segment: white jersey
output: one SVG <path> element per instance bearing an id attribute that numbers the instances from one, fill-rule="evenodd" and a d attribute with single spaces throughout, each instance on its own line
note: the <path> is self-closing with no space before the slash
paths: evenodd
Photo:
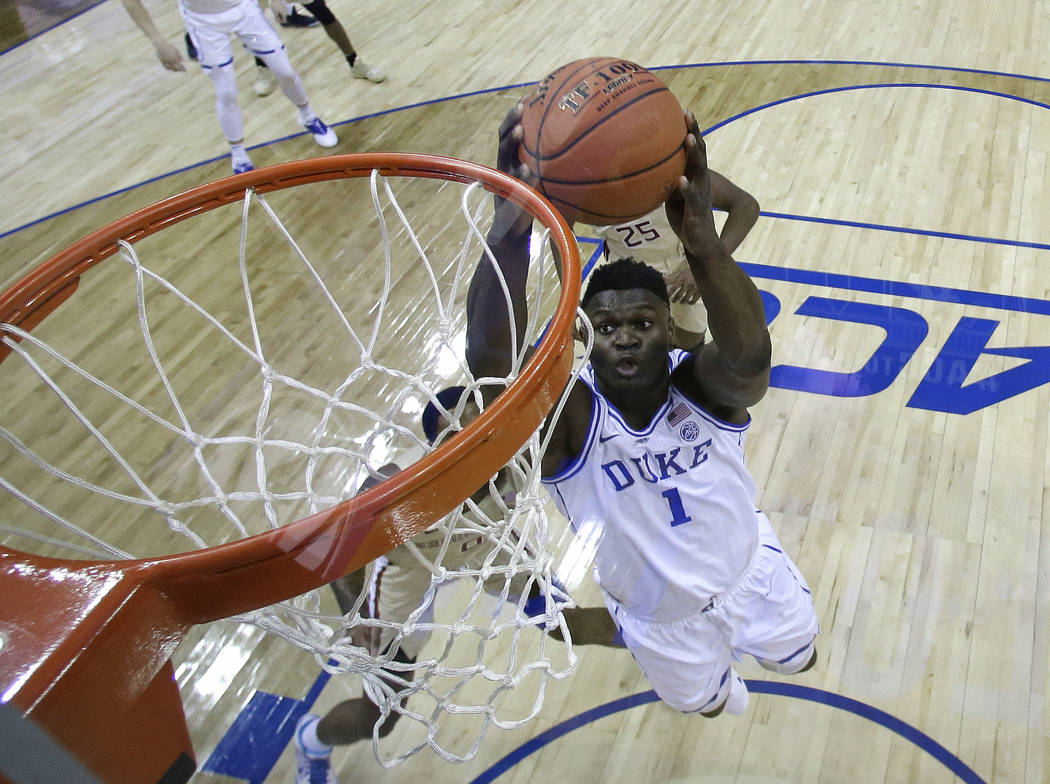
<path id="1" fill-rule="evenodd" d="M 750 566 L 759 544 L 759 514 L 754 507 L 755 483 L 745 467 L 743 443 L 748 424 L 728 424 L 696 406 L 672 385 L 667 401 L 643 430 L 633 431 L 612 406 L 598 391 L 590 365 L 580 377 L 593 392 L 591 419 L 581 452 L 555 476 L 544 478 L 544 484 L 578 535 L 595 544 L 595 578 L 609 598 L 635 618 L 671 621 L 699 613 L 714 597 L 733 590 Z M 687 353 L 676 350 L 668 358 L 673 368 Z"/>
<path id="2" fill-rule="evenodd" d="M 684 246 L 669 225 L 663 205 L 643 217 L 630 222 L 613 226 L 594 226 L 594 231 L 605 243 L 605 255 L 609 261 L 630 257 L 649 265 L 666 277 L 685 264 Z M 707 327 L 707 312 L 701 300 L 691 304 L 675 302 L 670 303 L 670 311 L 676 325 L 682 329 L 703 334 Z"/>
<path id="3" fill-rule="evenodd" d="M 604 242 L 608 258 L 614 260 L 627 257 L 631 257 L 650 265 L 666 276 L 680 266 L 685 258 L 683 245 L 670 226 L 663 205 L 646 216 L 626 223 L 613 226 L 595 226 L 594 230 Z"/>

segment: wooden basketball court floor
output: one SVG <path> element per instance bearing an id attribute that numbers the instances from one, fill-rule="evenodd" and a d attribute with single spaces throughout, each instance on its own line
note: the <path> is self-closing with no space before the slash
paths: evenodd
<path id="1" fill-rule="evenodd" d="M 494 163 L 494 127 L 527 83 L 575 57 L 612 53 L 656 68 L 705 129 L 711 164 L 759 198 L 764 215 L 737 253 L 765 295 L 775 353 L 772 389 L 755 411 L 748 449 L 762 507 L 809 581 L 822 625 L 817 668 L 797 678 L 775 677 L 746 662 L 740 671 L 755 687 L 747 714 L 710 720 L 680 715 L 647 698 L 648 686 L 625 651 L 581 648 L 578 673 L 554 686 L 537 721 L 517 731 L 491 730 L 474 761 L 454 766 L 425 752 L 389 772 L 376 763 L 366 743 L 334 752 L 340 781 L 521 782 L 539 777 L 602 782 L 1029 782 L 1050 781 L 1050 490 L 1050 270 L 1048 155 L 1050 148 L 1050 7 L 1034 0 L 995 3 L 899 2 L 788 3 L 778 0 L 702 3 L 419 2 L 331 3 L 364 57 L 389 71 L 382 86 L 352 80 L 333 46 L 319 29 L 280 31 L 317 110 L 341 134 L 336 153 L 378 150 L 429 152 Z M 84 9 L 49 9 L 63 22 L 2 53 L 0 64 L 5 106 L 0 281 L 8 280 L 90 230 L 150 202 L 228 173 L 208 82 L 198 71 L 166 73 L 116 0 Z M 236 749 L 247 708 L 267 695 L 320 712 L 359 687 L 350 679 L 325 680 L 310 657 L 249 627 L 223 622 L 197 630 L 174 660 L 201 769 L 194 782 L 291 781 L 294 766 L 286 732 L 250 754 L 215 755 L 216 748 Z M 322 154 L 295 126 L 293 109 L 279 94 L 254 97 L 250 58 L 237 54 L 247 140 L 257 166 Z M 173 2 L 146 2 L 164 34 L 177 43 L 182 31 Z M 581 605 L 598 600 L 584 569 L 562 576 Z M 317 232 L 339 232 L 338 218 L 327 217 Z"/>

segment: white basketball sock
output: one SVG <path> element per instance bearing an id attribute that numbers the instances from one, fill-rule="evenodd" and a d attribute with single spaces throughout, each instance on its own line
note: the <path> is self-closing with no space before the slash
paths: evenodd
<path id="1" fill-rule="evenodd" d="M 332 747 L 320 741 L 316 731 L 320 720 L 316 717 L 315 720 L 307 722 L 300 726 L 298 733 L 299 741 L 302 748 L 312 755 L 321 756 L 327 755 L 332 751 Z"/>

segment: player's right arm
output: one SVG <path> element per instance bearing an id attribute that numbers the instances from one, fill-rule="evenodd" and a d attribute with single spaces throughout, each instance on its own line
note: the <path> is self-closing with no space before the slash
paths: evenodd
<path id="1" fill-rule="evenodd" d="M 172 71 L 185 71 L 186 68 L 178 49 L 173 45 L 160 33 L 148 11 L 140 0 L 121 0 L 130 17 L 149 39 L 153 43 L 158 57 L 165 68 Z"/>
<path id="2" fill-rule="evenodd" d="M 532 216 L 509 200 L 494 195 L 495 212 L 487 240 L 495 262 L 483 253 L 468 288 L 467 303 L 466 360 L 474 378 L 503 377 L 509 375 L 514 350 L 521 351 L 527 320 L 526 288 L 530 259 Z M 590 391 L 585 384 L 575 384 L 555 427 L 543 458 L 542 473 L 547 476 L 555 473 L 565 460 L 576 455 L 582 446 L 590 416 Z M 500 126 L 497 168 L 528 183 L 534 179 L 528 168 L 520 163 L 517 151 L 523 134 L 520 123 L 523 106 L 518 103 L 506 116 Z M 512 334 L 506 299 L 500 279 L 502 275 L 510 294 L 515 330 Z M 494 385 L 483 389 L 487 404 L 502 388 Z"/>
<path id="3" fill-rule="evenodd" d="M 714 341 L 706 343 L 675 370 L 675 383 L 684 387 L 693 398 L 725 421 L 743 423 L 747 417 L 746 408 L 760 401 L 768 387 L 771 353 L 771 345 L 761 298 L 755 284 L 733 259 L 715 230 L 711 209 L 711 189 L 704 142 L 694 117 L 688 114 L 690 133 L 686 140 L 687 157 L 686 174 L 680 179 L 678 188 L 665 202 L 669 222 L 682 241 L 690 267 L 708 313 L 708 326 Z"/>

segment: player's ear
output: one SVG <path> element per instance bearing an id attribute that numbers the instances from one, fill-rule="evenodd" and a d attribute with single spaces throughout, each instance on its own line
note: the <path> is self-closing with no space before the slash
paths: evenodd
<path id="1" fill-rule="evenodd" d="M 585 332 L 581 325 L 581 319 L 585 318 L 585 316 L 578 315 L 576 319 L 574 320 L 571 332 L 572 340 L 583 343 L 586 343 Z"/>

